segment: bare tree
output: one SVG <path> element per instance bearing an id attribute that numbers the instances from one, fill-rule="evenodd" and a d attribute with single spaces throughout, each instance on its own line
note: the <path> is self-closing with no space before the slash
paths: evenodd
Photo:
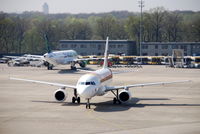
<path id="1" fill-rule="evenodd" d="M 175 12 L 166 12 L 164 24 L 165 24 L 164 27 L 166 40 L 170 42 L 171 41 L 175 42 L 179 40 L 180 36 L 181 26 L 181 19 L 180 15 Z"/>
<path id="2" fill-rule="evenodd" d="M 200 41 L 200 17 L 199 17 L 193 22 L 192 27 L 192 32 L 194 33 L 195 41 Z"/>
<path id="3" fill-rule="evenodd" d="M 109 15 L 108 15 L 106 16 L 105 16 L 97 20 L 97 35 L 99 35 L 102 39 L 106 39 L 107 36 L 109 36 L 111 40 L 113 38 L 114 34 L 114 30 L 116 23 L 116 21 L 114 17 Z"/>
<path id="4" fill-rule="evenodd" d="M 153 41 L 160 42 L 158 41 L 162 41 L 162 37 L 163 31 L 162 32 L 164 24 L 165 9 L 162 7 L 158 7 L 150 10 L 151 15 L 149 19 L 149 20 L 152 25 L 153 31 L 152 31 L 154 36 Z"/>
<path id="5" fill-rule="evenodd" d="M 25 36 L 26 30 L 27 32 L 28 22 L 24 19 L 22 19 L 18 17 L 19 18 L 16 18 L 14 19 L 15 23 L 15 29 L 14 29 L 16 41 L 17 41 L 16 46 L 17 44 L 16 50 L 17 48 L 17 53 L 21 53 L 22 52 L 22 48 L 23 44 L 22 45 Z"/>
<path id="6" fill-rule="evenodd" d="M 0 43 L 1 51 L 4 53 L 8 53 L 12 51 L 13 51 L 12 44 L 13 46 L 14 40 L 14 33 L 13 31 L 14 27 L 14 23 L 11 19 L 7 18 L 0 20 Z"/>

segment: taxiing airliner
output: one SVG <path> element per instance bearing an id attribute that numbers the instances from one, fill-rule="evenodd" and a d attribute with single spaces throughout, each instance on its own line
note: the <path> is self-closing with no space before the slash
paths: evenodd
<path id="1" fill-rule="evenodd" d="M 70 65 L 72 70 L 76 70 L 76 68 L 75 64 L 79 63 L 80 67 L 84 68 L 86 65 L 84 61 L 85 60 L 87 59 L 78 59 L 78 56 L 76 51 L 72 50 L 64 50 L 62 51 L 56 51 L 47 53 L 43 55 L 45 60 L 47 64 L 47 68 L 48 70 L 52 70 L 54 66 L 63 65 L 71 64 Z"/>
<path id="2" fill-rule="evenodd" d="M 66 92 L 66 88 L 69 88 L 74 89 L 74 97 L 72 97 L 72 103 L 76 103 L 74 102 L 80 103 L 80 97 L 85 98 L 87 101 L 86 105 L 86 109 L 90 109 L 90 99 L 96 96 L 101 96 L 111 91 L 114 95 L 113 103 L 115 104 L 117 103 L 119 104 L 123 102 L 127 102 L 131 98 L 131 94 L 129 90 L 129 88 L 136 87 L 146 86 L 167 84 L 185 82 L 189 80 L 181 81 L 165 82 L 147 83 L 141 84 L 137 84 L 122 86 L 109 86 L 110 83 L 113 77 L 113 72 L 108 67 L 108 39 L 107 37 L 104 57 L 104 63 L 102 68 L 98 70 L 94 71 L 89 71 L 89 73 L 83 75 L 78 81 L 76 85 L 71 85 L 56 83 L 41 81 L 25 79 L 15 78 L 11 78 L 9 79 L 38 83 L 51 85 L 60 87 L 59 89 L 55 91 L 54 95 L 56 100 L 61 102 L 65 100 L 67 96 Z M 120 92 L 118 91 L 121 90 Z"/>

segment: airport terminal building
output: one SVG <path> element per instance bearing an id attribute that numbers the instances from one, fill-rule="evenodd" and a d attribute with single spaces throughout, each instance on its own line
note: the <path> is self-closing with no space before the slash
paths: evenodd
<path id="1" fill-rule="evenodd" d="M 144 56 L 167 56 L 172 55 L 173 48 L 174 49 L 180 49 L 184 50 L 184 55 L 187 56 L 193 56 L 200 55 L 200 42 L 143 42 L 141 46 L 141 55 Z M 88 55 L 102 55 L 104 54 L 105 44 L 105 40 L 60 40 L 58 49 L 61 50 L 67 50 L 71 49 L 76 50 L 78 54 L 83 56 Z M 128 55 L 139 55 L 139 51 L 137 52 L 136 42 L 135 41 L 123 40 L 109 40 L 109 53 L 119 55 L 123 54 Z"/>
<path id="2" fill-rule="evenodd" d="M 187 56 L 193 56 L 200 55 L 200 42 L 143 42 L 142 45 L 141 54 L 144 56 L 165 56 L 172 55 L 173 48 L 174 49 L 182 49 L 184 51 L 184 55 Z"/>
<path id="3" fill-rule="evenodd" d="M 104 55 L 105 45 L 106 41 L 104 40 L 60 40 L 59 43 L 59 49 L 62 50 L 66 50 L 71 49 L 75 50 L 78 54 L 83 56 L 88 55 Z M 109 52 L 110 54 L 114 54 L 119 55 L 119 54 L 132 55 L 136 55 L 136 43 L 135 41 L 121 40 L 109 40 Z"/>

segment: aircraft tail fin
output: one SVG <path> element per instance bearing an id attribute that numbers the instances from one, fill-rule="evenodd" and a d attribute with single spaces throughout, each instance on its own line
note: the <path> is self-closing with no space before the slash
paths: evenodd
<path id="1" fill-rule="evenodd" d="M 107 37 L 106 42 L 105 50 L 104 57 L 104 61 L 103 68 L 107 68 L 108 66 L 108 43 L 109 37 Z"/>
<path id="2" fill-rule="evenodd" d="M 51 51 L 51 49 L 49 45 L 49 40 L 46 34 L 44 34 L 44 38 L 46 46 L 47 53 L 50 53 Z"/>

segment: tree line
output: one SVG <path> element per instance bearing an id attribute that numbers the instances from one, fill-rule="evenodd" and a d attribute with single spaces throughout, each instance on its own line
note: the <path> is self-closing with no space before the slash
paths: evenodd
<path id="1" fill-rule="evenodd" d="M 108 35 L 111 40 L 134 40 L 139 42 L 140 32 L 140 13 L 132 13 L 123 11 L 121 12 L 115 12 L 100 14 L 80 14 L 76 15 L 66 14 L 56 14 L 44 15 L 38 12 L 25 12 L 21 14 L 9 14 L 0 12 L 0 53 L 44 53 L 48 51 L 45 44 L 47 38 L 52 49 L 56 49 L 58 44 L 58 40 L 105 40 Z M 143 13 L 142 18 L 141 26 L 142 30 L 142 41 L 145 42 L 200 42 L 200 12 L 184 11 L 168 11 L 161 7 L 157 7 Z"/>

